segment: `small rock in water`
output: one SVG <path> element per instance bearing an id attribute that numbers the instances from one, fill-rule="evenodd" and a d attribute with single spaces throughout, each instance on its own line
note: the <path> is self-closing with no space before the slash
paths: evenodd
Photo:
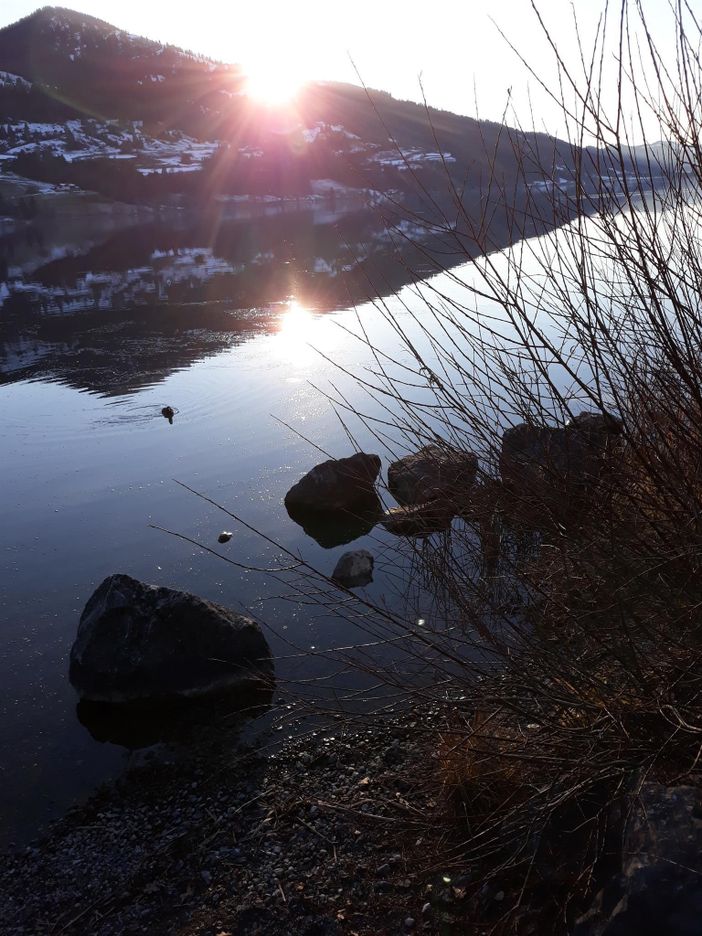
<path id="1" fill-rule="evenodd" d="M 347 588 L 364 586 L 373 581 L 374 557 L 366 550 L 357 550 L 345 553 L 338 561 L 332 574 L 332 580 Z"/>
<path id="2" fill-rule="evenodd" d="M 222 531 L 218 537 L 218 543 L 223 544 L 228 542 L 232 537 L 232 532 L 226 531 Z"/>
<path id="3" fill-rule="evenodd" d="M 162 407 L 161 412 L 162 416 L 168 420 L 171 425 L 173 424 L 173 418 L 175 414 L 175 410 L 169 405 Z"/>

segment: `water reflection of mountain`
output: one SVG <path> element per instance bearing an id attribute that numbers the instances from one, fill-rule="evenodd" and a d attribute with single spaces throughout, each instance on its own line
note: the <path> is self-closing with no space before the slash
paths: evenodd
<path id="1" fill-rule="evenodd" d="M 32 309 L 46 314 L 82 311 L 88 309 L 121 309 L 153 303 L 231 301 L 240 309 L 280 301 L 292 294 L 313 298 L 320 307 L 334 307 L 352 297 L 362 301 L 374 293 L 367 281 L 376 282 L 381 291 L 402 286 L 408 279 L 408 272 L 394 260 L 398 250 L 407 261 L 412 252 L 408 237 L 424 243 L 428 231 L 404 219 L 399 222 L 399 236 L 390 232 L 376 213 L 362 209 L 319 224 L 315 213 L 282 211 L 276 216 L 242 220 L 228 220 L 209 215 L 183 217 L 177 215 L 113 232 L 96 244 L 87 243 L 85 249 L 48 259 L 27 273 L 7 260 L 9 284 L 4 293 L 5 312 Z"/>
<path id="2" fill-rule="evenodd" d="M 20 327 L 9 326 L 0 344 L 0 384 L 30 379 L 58 382 L 75 388 L 107 396 L 117 396 L 131 393 L 160 382 L 173 372 L 189 367 L 195 362 L 244 341 L 271 325 L 272 316 L 238 313 L 219 306 L 164 306 L 143 307 L 137 314 L 120 311 L 89 311 L 72 316 L 34 315 Z"/>
<path id="3" fill-rule="evenodd" d="M 406 216 L 388 228 L 376 211 L 364 210 L 335 216 L 285 210 L 272 217 L 237 219 L 179 214 L 118 229 L 101 238 L 87 237 L 83 250 L 66 253 L 54 247 L 47 252 L 38 230 L 33 235 L 43 248 L 28 260 L 26 243 L 22 265 L 13 265 L 13 254 L 0 243 L 0 268 L 3 329 L 0 344 L 0 384 L 27 379 L 51 380 L 105 395 L 125 394 L 158 382 L 176 370 L 277 325 L 276 305 L 292 297 L 309 308 L 325 311 L 387 295 L 410 282 L 459 263 L 482 246 L 469 238 L 461 251 L 452 234 L 440 234 Z M 493 249 L 515 239 L 514 217 L 499 221 L 496 214 L 484 244 Z"/>

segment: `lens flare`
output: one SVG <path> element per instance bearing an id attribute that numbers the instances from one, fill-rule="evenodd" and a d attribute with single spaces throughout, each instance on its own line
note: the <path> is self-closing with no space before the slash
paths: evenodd
<path id="1" fill-rule="evenodd" d="M 269 61 L 257 66 L 249 66 L 246 71 L 245 92 L 250 99 L 269 107 L 283 107 L 291 103 L 299 93 L 304 83 L 304 79 L 290 71 L 284 63 L 277 65 Z"/>

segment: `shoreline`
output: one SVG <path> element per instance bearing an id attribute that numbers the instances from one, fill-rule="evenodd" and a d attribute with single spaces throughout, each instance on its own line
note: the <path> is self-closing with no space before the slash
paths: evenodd
<path id="1" fill-rule="evenodd" d="M 331 727 L 291 738 L 271 754 L 242 744 L 226 731 L 172 752 L 172 757 L 138 766 L 102 788 L 49 827 L 41 841 L 6 859 L 0 878 L 0 892 L 4 894 L 4 931 L 10 936 L 51 934 L 179 934 L 183 936 L 237 936 L 241 934 L 359 934 L 436 932 L 431 904 L 432 875 L 423 869 L 434 864 L 438 810 L 433 744 L 407 714 L 386 725 L 347 730 Z"/>

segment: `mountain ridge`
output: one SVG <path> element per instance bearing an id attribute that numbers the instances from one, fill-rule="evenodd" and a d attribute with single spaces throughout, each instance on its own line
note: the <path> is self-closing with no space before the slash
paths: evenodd
<path id="1" fill-rule="evenodd" d="M 544 176 L 544 167 L 574 164 L 571 146 L 544 133 L 530 133 L 397 99 L 388 93 L 336 82 L 309 82 L 288 111 L 268 109 L 247 97 L 242 68 L 126 32 L 102 20 L 61 7 L 47 6 L 0 30 L 0 71 L 9 76 L 0 83 L 0 161 L 25 177 L 95 188 L 95 179 L 112 198 L 122 185 L 138 200 L 150 196 L 146 189 L 171 194 L 178 189 L 195 197 L 195 179 L 206 167 L 224 194 L 309 195 L 314 179 L 329 179 L 359 189 L 404 191 L 410 188 L 445 189 L 448 174 L 457 186 L 474 188 L 493 180 L 514 179 L 525 166 L 537 179 Z M 158 155 L 171 135 L 181 141 L 162 158 Z M 138 182 L 155 174 L 179 176 L 178 180 Z M 87 160 L 106 160 L 103 173 L 87 167 Z M 197 143 L 211 142 L 207 165 Z M 209 187 L 200 185 L 197 196 Z"/>

